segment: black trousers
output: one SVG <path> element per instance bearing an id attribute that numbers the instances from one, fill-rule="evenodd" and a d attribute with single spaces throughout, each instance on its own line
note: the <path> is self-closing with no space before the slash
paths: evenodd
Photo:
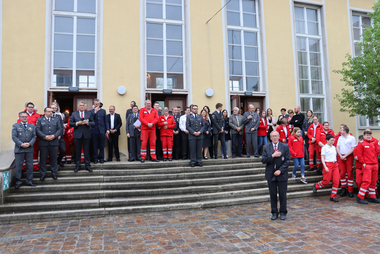
<path id="1" fill-rule="evenodd" d="M 202 139 L 191 139 L 189 140 L 190 154 L 190 163 L 195 165 L 196 164 L 202 163 L 202 152 L 203 136 Z"/>
<path id="2" fill-rule="evenodd" d="M 66 151 L 65 142 L 63 137 L 61 137 L 61 139 L 59 141 L 59 155 L 57 161 L 57 162 L 61 162 L 62 159 L 65 155 Z"/>
<path id="3" fill-rule="evenodd" d="M 188 158 L 188 134 L 187 134 L 184 132 L 179 133 L 181 134 L 182 152 L 181 150 L 182 154 L 182 159 Z"/>
<path id="4" fill-rule="evenodd" d="M 158 129 L 156 129 L 156 155 L 157 159 L 161 160 L 163 159 L 163 155 L 162 146 L 160 135 L 160 130 Z"/>
<path id="5" fill-rule="evenodd" d="M 127 137 L 128 151 L 128 157 L 130 160 L 131 156 L 131 147 L 130 138 Z"/>
<path id="6" fill-rule="evenodd" d="M 92 134 L 91 137 L 92 137 L 93 147 L 94 160 L 104 160 L 104 155 L 105 139 L 105 135 L 101 134 Z"/>
<path id="7" fill-rule="evenodd" d="M 76 152 L 76 166 L 81 165 L 81 150 L 83 146 L 83 150 L 85 161 L 85 165 L 87 166 L 85 167 L 90 166 L 90 140 L 92 139 L 86 139 L 83 137 L 79 138 L 81 139 L 74 139 L 74 141 Z"/>
<path id="8" fill-rule="evenodd" d="M 268 183 L 269 192 L 271 201 L 271 213 L 278 213 L 277 202 L 277 188 L 278 190 L 280 202 L 280 213 L 288 214 L 287 213 L 287 196 L 286 198 L 287 192 L 287 186 L 288 182 L 286 181 L 280 181 L 277 180 L 273 181 L 267 181 Z"/>
<path id="9" fill-rule="evenodd" d="M 181 132 L 177 133 L 179 134 L 173 136 L 173 158 L 175 159 L 179 159 L 181 156 Z"/>
<path id="10" fill-rule="evenodd" d="M 132 160 L 141 159 L 141 141 L 140 136 L 129 137 L 130 141 L 130 146 L 131 144 L 130 151 L 131 156 L 128 158 Z M 147 150 L 149 150 L 148 148 Z"/>
<path id="11" fill-rule="evenodd" d="M 109 134 L 110 140 L 108 140 L 108 160 L 112 161 L 113 155 L 113 151 L 115 151 L 115 155 L 116 159 L 120 159 L 119 149 L 118 144 L 119 135 L 114 133 L 114 134 L 111 133 Z"/>
<path id="12" fill-rule="evenodd" d="M 214 152 L 214 157 L 217 158 L 218 156 L 218 140 L 222 141 L 221 142 L 221 145 L 222 151 L 225 151 L 225 133 L 223 132 L 224 133 L 213 134 L 214 149 L 213 154 Z"/>
<path id="13" fill-rule="evenodd" d="M 57 158 L 58 146 L 41 146 L 39 147 L 40 151 L 40 160 L 39 164 L 40 168 L 40 172 L 41 176 L 45 176 L 47 171 L 46 164 L 47 157 L 49 154 L 49 160 L 52 173 L 54 173 L 56 174 L 58 170 L 57 163 Z"/>
<path id="14" fill-rule="evenodd" d="M 16 184 L 20 184 L 23 182 L 21 181 L 22 175 L 22 170 L 24 159 L 26 163 L 26 170 L 27 174 L 26 183 L 32 183 L 33 177 L 33 150 L 30 152 L 15 153 L 15 165 L 16 169 L 14 179 L 15 177 L 15 182 Z"/>

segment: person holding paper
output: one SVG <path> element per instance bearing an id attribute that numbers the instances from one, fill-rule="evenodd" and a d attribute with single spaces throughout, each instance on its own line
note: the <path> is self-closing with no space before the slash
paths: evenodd
<path id="1" fill-rule="evenodd" d="M 139 120 L 138 107 L 139 106 L 135 105 L 132 108 L 132 113 L 128 116 L 127 121 L 127 136 L 130 140 L 130 154 L 129 161 L 141 160 L 141 156 L 140 151 L 141 147 L 140 132 L 141 123 Z"/>

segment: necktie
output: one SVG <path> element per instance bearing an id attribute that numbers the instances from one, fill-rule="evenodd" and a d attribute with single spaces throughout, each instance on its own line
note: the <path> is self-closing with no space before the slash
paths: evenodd
<path id="1" fill-rule="evenodd" d="M 84 118 L 83 113 L 82 111 L 81 114 L 81 118 Z"/>
<path id="2" fill-rule="evenodd" d="M 25 124 L 23 124 L 25 129 L 27 128 L 27 125 Z"/>
<path id="3" fill-rule="evenodd" d="M 275 144 L 274 150 L 276 153 L 277 149 L 277 144 Z"/>

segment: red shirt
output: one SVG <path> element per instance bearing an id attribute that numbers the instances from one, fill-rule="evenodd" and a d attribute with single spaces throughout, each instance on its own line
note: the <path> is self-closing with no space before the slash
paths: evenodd
<path id="1" fill-rule="evenodd" d="M 266 136 L 267 134 L 268 127 L 266 119 L 260 118 L 260 122 L 257 133 L 257 136 Z"/>
<path id="2" fill-rule="evenodd" d="M 378 162 L 377 156 L 380 154 L 380 147 L 378 143 L 374 143 L 370 140 L 364 140 L 363 142 L 358 144 L 357 147 L 357 152 L 356 156 L 357 156 L 360 163 L 363 164 L 377 164 Z"/>
<path id="3" fill-rule="evenodd" d="M 286 144 L 287 142 L 287 138 L 291 136 L 290 129 L 289 131 L 289 127 L 288 125 L 285 127 L 287 131 L 287 133 L 285 133 L 284 128 L 284 127 L 282 124 L 278 126 L 276 130 L 280 135 L 279 141 Z"/>
<path id="4" fill-rule="evenodd" d="M 26 109 L 23 111 L 27 112 L 28 116 L 28 118 L 27 122 L 34 125 L 35 127 L 36 125 L 37 119 L 41 117 L 39 114 L 38 115 L 35 109 L 32 114 L 33 115 L 29 115 L 29 114 Z M 19 117 L 17 119 L 17 123 L 20 123 L 21 121 Z"/>
<path id="5" fill-rule="evenodd" d="M 141 108 L 139 114 L 139 119 L 141 123 L 141 130 L 155 130 L 156 128 L 155 124 L 159 121 L 158 120 L 159 117 L 157 112 L 156 109 L 152 108 L 151 108 L 150 112 L 144 107 L 145 108 Z M 151 127 L 147 127 L 148 123 L 152 123 L 154 125 Z"/>
<path id="6" fill-rule="evenodd" d="M 288 144 L 291 155 L 291 158 L 300 158 L 304 157 L 304 144 L 303 139 L 301 136 L 299 140 L 296 135 L 293 135 L 289 137 Z"/>
<path id="7" fill-rule="evenodd" d="M 158 127 L 161 127 L 160 131 L 160 135 L 163 136 L 173 136 L 173 130 L 176 125 L 175 121 L 173 116 L 169 114 L 167 119 L 166 120 L 164 115 L 161 115 L 159 118 L 158 125 L 157 123 Z M 162 128 L 165 126 L 164 124 L 165 120 L 167 123 L 167 129 Z"/>
<path id="8" fill-rule="evenodd" d="M 323 129 L 323 128 L 322 124 L 318 123 L 318 124 L 315 131 L 315 136 L 314 133 L 314 123 L 312 123 L 309 127 L 307 134 L 307 135 L 309 139 L 309 144 L 311 144 L 312 138 L 316 138 L 318 132 Z M 317 144 L 317 141 L 314 143 Z"/>

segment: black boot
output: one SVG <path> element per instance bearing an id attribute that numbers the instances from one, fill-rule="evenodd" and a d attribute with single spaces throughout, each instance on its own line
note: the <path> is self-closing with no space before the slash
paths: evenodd
<path id="1" fill-rule="evenodd" d="M 342 188 L 341 191 L 340 196 L 342 196 L 342 197 L 347 195 L 347 189 L 346 188 Z"/>
<path id="2" fill-rule="evenodd" d="M 356 201 L 361 204 L 368 204 L 368 202 L 363 199 L 361 199 L 357 197 L 356 196 Z"/>
<path id="3" fill-rule="evenodd" d="M 380 200 L 375 198 L 368 198 L 368 200 L 367 198 L 368 202 L 373 203 L 380 203 Z"/>
<path id="4" fill-rule="evenodd" d="M 330 196 L 330 201 L 334 202 L 338 202 L 340 201 L 335 198 L 331 198 Z"/>

